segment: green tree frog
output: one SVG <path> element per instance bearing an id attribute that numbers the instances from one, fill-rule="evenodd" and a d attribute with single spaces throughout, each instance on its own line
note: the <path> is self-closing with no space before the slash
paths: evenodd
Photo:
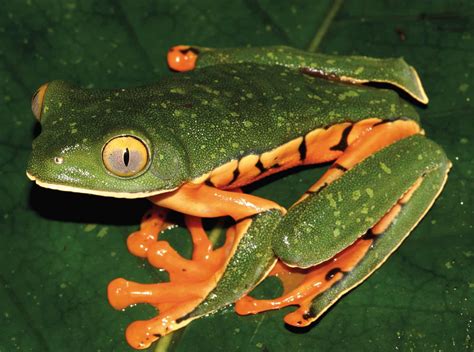
<path id="1" fill-rule="evenodd" d="M 40 186 L 58 190 L 125 198 L 148 198 L 155 206 L 144 216 L 140 229 L 129 236 L 127 243 L 130 253 L 148 260 L 151 265 L 170 272 L 169 283 L 143 284 L 119 278 L 108 284 L 109 303 L 118 310 L 141 302 L 157 307 L 157 316 L 149 320 L 132 322 L 126 330 L 127 342 L 137 349 L 147 348 L 156 340 L 200 317 L 232 303 L 239 314 L 251 314 L 292 305 L 298 307 L 285 317 L 285 322 L 295 326 L 308 326 L 344 294 L 359 284 L 378 268 L 401 243 L 429 209 L 444 186 L 451 163 L 438 145 L 425 137 L 415 109 L 390 88 L 394 88 L 425 105 L 428 100 L 416 71 L 402 59 L 378 59 L 359 56 L 334 56 L 310 53 L 282 46 L 257 48 L 223 49 L 177 46 L 168 51 L 169 66 L 177 72 L 154 85 L 135 88 L 108 90 L 83 89 L 62 81 L 54 81 L 42 86 L 33 97 L 31 109 L 43 128 L 35 140 L 26 175 Z M 242 192 L 241 187 L 272 174 L 297 166 L 332 163 L 323 176 L 288 210 L 272 201 Z M 158 234 L 167 227 L 168 209 L 183 213 L 193 242 L 192 259 L 183 258 Z M 202 225 L 202 218 L 229 216 L 236 221 L 227 231 L 224 246 L 214 249 Z M 279 276 L 284 286 L 283 296 L 270 300 L 258 300 L 246 294 L 268 275 Z"/>

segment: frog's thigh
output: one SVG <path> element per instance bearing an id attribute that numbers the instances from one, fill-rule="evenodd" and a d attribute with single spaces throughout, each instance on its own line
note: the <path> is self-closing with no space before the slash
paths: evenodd
<path id="1" fill-rule="evenodd" d="M 306 199 L 290 210 L 277 227 L 273 243 L 275 252 L 293 267 L 297 265 L 307 267 L 312 263 L 317 264 L 305 270 L 292 268 L 281 263 L 270 273 L 283 279 L 285 290 L 283 296 L 275 300 L 256 300 L 250 297 L 244 297 L 236 305 L 237 313 L 248 314 L 295 304 L 301 306 L 298 310 L 286 316 L 285 321 L 291 325 L 304 326 L 315 320 L 331 305 L 345 293 L 360 283 L 379 267 L 398 246 L 429 209 L 444 185 L 450 165 L 444 153 L 437 145 L 421 136 L 417 135 L 403 140 L 375 154 L 344 175 L 340 180 Z"/>
<path id="2" fill-rule="evenodd" d="M 231 216 L 233 219 L 238 220 L 272 209 L 277 209 L 286 214 L 286 210 L 275 202 L 251 195 L 233 191 L 225 191 L 203 184 L 195 184 L 189 183 L 181 186 L 178 190 L 168 193 L 150 197 L 150 201 L 157 205 L 177 211 L 182 213 L 199 217 L 212 217 Z"/>

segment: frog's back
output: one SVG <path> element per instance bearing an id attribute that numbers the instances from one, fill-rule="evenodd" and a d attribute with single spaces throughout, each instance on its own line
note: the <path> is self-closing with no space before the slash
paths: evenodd
<path id="1" fill-rule="evenodd" d="M 309 156 L 311 140 L 322 131 L 329 131 L 338 139 L 334 144 L 345 143 L 340 137 L 347 138 L 347 132 L 357 122 L 372 118 L 395 120 L 402 118 L 418 119 L 416 112 L 393 92 L 362 86 L 350 85 L 310 76 L 299 71 L 279 66 L 248 64 L 233 64 L 212 66 L 184 74 L 178 74 L 165 78 L 156 88 L 150 87 L 151 93 L 157 101 L 150 112 L 161 126 L 166 125 L 183 146 L 189 158 L 189 167 L 192 179 L 200 178 L 212 182 L 208 173 L 224 172 L 227 176 L 215 179 L 216 186 L 225 187 L 227 182 L 232 187 L 247 183 L 242 175 L 250 168 L 253 180 L 256 173 L 295 166 Z"/>

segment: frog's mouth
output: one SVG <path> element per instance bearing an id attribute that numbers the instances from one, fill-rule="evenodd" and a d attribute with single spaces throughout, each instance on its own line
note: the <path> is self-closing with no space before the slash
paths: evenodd
<path id="1" fill-rule="evenodd" d="M 45 188 L 62 191 L 78 193 L 108 197 L 118 198 L 133 199 L 146 198 L 160 194 L 171 192 L 177 189 L 179 187 L 171 188 L 173 189 L 158 190 L 147 192 L 134 192 L 130 193 L 124 192 L 120 192 L 102 191 L 65 185 L 50 183 L 39 180 L 37 177 L 31 174 L 27 170 L 26 174 L 29 179 L 34 182 L 39 186 Z"/>

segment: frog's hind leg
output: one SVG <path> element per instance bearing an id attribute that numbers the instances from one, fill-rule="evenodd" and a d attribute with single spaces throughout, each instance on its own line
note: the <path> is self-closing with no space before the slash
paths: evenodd
<path id="1" fill-rule="evenodd" d="M 252 47 L 236 48 L 212 48 L 184 45 L 179 45 L 171 48 L 168 52 L 168 64 L 171 69 L 181 72 L 218 64 L 250 63 L 272 65 L 279 65 L 301 70 L 304 74 L 355 84 L 361 84 L 370 82 L 383 83 L 399 88 L 421 103 L 428 104 L 428 99 L 416 70 L 401 58 L 388 58 L 382 59 L 359 56 L 353 56 L 329 55 L 304 51 L 285 46 Z"/>
<path id="2" fill-rule="evenodd" d="M 246 296 L 236 303 L 236 311 L 240 314 L 252 314 L 271 309 L 276 309 L 291 305 L 298 305 L 298 309 L 285 317 L 285 322 L 295 326 L 306 326 L 315 320 L 344 294 L 359 284 L 375 271 L 401 243 L 429 209 L 443 188 L 450 166 L 445 154 L 437 145 L 418 134 L 404 139 L 383 149 L 364 160 L 350 171 L 345 170 L 336 178 L 332 172 L 326 173 L 314 189 L 289 210 L 276 229 L 273 244 L 276 253 L 287 265 L 280 262 L 271 274 L 281 278 L 284 286 L 282 297 L 270 300 L 259 300 Z M 296 266 L 307 268 L 299 270 Z"/>

